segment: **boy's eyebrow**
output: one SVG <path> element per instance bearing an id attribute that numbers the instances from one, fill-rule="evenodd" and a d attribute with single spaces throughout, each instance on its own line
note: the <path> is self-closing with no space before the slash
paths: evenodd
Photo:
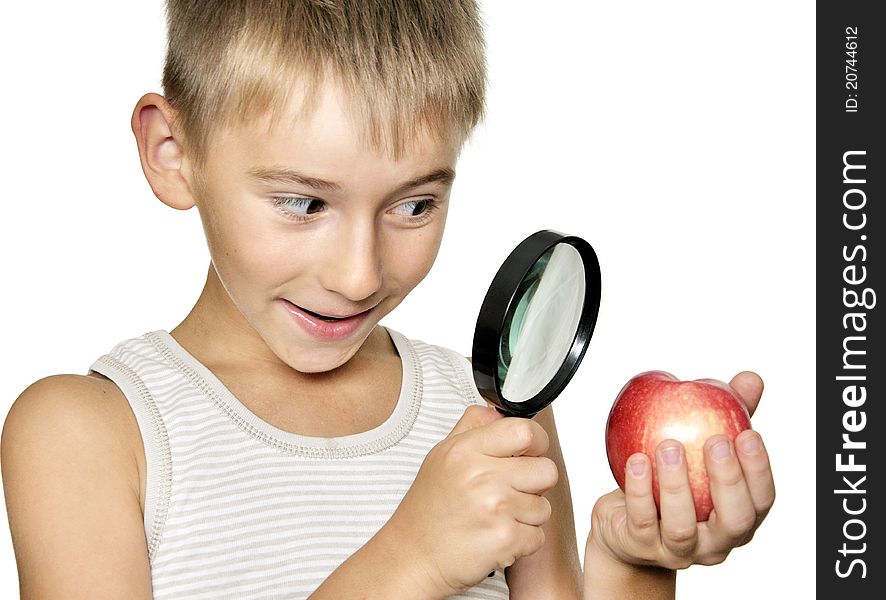
<path id="1" fill-rule="evenodd" d="M 455 177 L 455 171 L 447 167 L 443 167 L 435 170 L 425 175 L 417 177 L 404 183 L 395 190 L 395 194 L 412 188 L 431 183 L 439 182 L 445 185 L 451 184 Z"/>
<path id="2" fill-rule="evenodd" d="M 246 171 L 247 175 L 256 180 L 263 183 L 271 183 L 304 185 L 318 190 L 335 191 L 340 191 L 341 187 L 336 183 L 313 177 L 303 175 L 291 169 L 283 167 L 254 167 Z"/>
<path id="3" fill-rule="evenodd" d="M 257 181 L 264 183 L 273 183 L 303 185 L 319 190 L 338 192 L 342 189 L 339 184 L 318 178 L 304 175 L 292 169 L 283 167 L 256 167 L 248 169 L 246 174 Z M 393 193 L 398 193 L 425 184 L 439 182 L 445 184 L 451 184 L 455 177 L 455 171 L 447 167 L 443 167 L 408 181 L 398 187 Z"/>

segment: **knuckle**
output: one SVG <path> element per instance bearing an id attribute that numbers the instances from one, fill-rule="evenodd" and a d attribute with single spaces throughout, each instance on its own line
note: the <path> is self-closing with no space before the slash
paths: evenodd
<path id="1" fill-rule="evenodd" d="M 509 524 L 505 525 L 501 525 L 494 529 L 492 534 L 494 546 L 504 553 L 508 553 L 512 551 L 515 545 L 516 539 L 516 533 L 515 529 L 512 525 Z"/>
<path id="2" fill-rule="evenodd" d="M 593 527 L 603 528 L 608 521 L 612 520 L 613 515 L 619 507 L 624 507 L 624 503 L 619 489 L 615 491 L 604 495 L 597 499 L 591 511 L 591 521 Z"/>
<path id="3" fill-rule="evenodd" d="M 657 525 L 658 519 L 650 515 L 641 515 L 633 514 L 630 516 L 631 520 L 631 524 L 634 529 L 641 533 L 653 530 Z"/>
<path id="4" fill-rule="evenodd" d="M 746 534 L 736 541 L 735 547 L 739 547 L 748 544 L 753 538 L 756 530 L 752 530 Z"/>
<path id="5" fill-rule="evenodd" d="M 521 448 L 528 448 L 532 442 L 534 433 L 532 426 L 533 422 L 527 419 L 516 419 L 511 423 L 509 432 L 513 439 L 518 442 Z"/>
<path id="6" fill-rule="evenodd" d="M 684 477 L 670 477 L 662 474 L 659 479 L 659 485 L 660 493 L 675 496 L 684 494 L 689 489 L 687 479 Z"/>
<path id="7" fill-rule="evenodd" d="M 688 555 L 694 550 L 696 542 L 696 528 L 692 526 L 684 526 L 670 529 L 665 532 L 665 537 L 668 547 L 676 554 L 681 557 Z"/>
<path id="8" fill-rule="evenodd" d="M 553 511 L 550 501 L 546 498 L 540 495 L 539 500 L 539 512 L 543 521 L 546 522 L 549 520 L 552 515 Z"/>
<path id="9" fill-rule="evenodd" d="M 487 409 L 479 405 L 469 405 L 463 413 L 462 418 L 472 418 L 479 417 L 481 413 L 485 413 Z"/>
<path id="10" fill-rule="evenodd" d="M 534 539 L 529 551 L 527 554 L 530 554 L 538 550 L 544 546 L 546 539 L 545 533 L 542 527 L 534 527 L 535 532 Z"/>
<path id="11" fill-rule="evenodd" d="M 625 493 L 626 501 L 632 504 L 636 504 L 639 502 L 644 500 L 647 496 L 647 495 L 644 491 L 635 489 L 634 486 L 626 485 Z"/>
<path id="12" fill-rule="evenodd" d="M 738 515 L 723 521 L 723 527 L 724 531 L 731 539 L 736 540 L 743 538 L 752 530 L 756 524 L 756 515 L 749 513 Z"/>
<path id="13" fill-rule="evenodd" d="M 716 483 L 728 487 L 734 487 L 743 483 L 744 479 L 744 475 L 740 468 L 734 468 L 730 465 L 722 469 L 711 469 L 709 472 L 711 479 Z"/>
<path id="14" fill-rule="evenodd" d="M 507 513 L 507 507 L 504 499 L 497 495 L 489 495 L 485 497 L 483 504 L 483 509 L 486 514 L 494 516 L 501 516 Z"/>
<path id="15" fill-rule="evenodd" d="M 607 516 L 611 513 L 611 507 L 612 503 L 607 496 L 601 496 L 595 503 L 591 512 L 591 519 L 592 527 L 596 527 L 601 528 L 607 520 Z"/>
<path id="16" fill-rule="evenodd" d="M 547 488 L 552 488 L 559 482 L 559 471 L 555 462 L 547 457 L 539 457 L 538 467 L 543 481 Z"/>
<path id="17" fill-rule="evenodd" d="M 720 564 L 725 561 L 730 551 L 720 551 L 718 552 L 712 552 L 699 559 L 698 563 L 707 566 L 712 566 Z"/>
<path id="18" fill-rule="evenodd" d="M 769 493 L 764 495 L 760 502 L 760 508 L 762 513 L 767 513 L 771 508 L 774 504 L 776 497 L 776 493 L 774 489 Z"/>
<path id="19" fill-rule="evenodd" d="M 450 467 L 457 469 L 461 469 L 462 466 L 466 461 L 469 452 L 465 444 L 461 443 L 457 440 L 455 440 L 443 447 L 441 458 L 444 465 Z"/>
<path id="20" fill-rule="evenodd" d="M 476 471 L 466 473 L 466 484 L 472 491 L 475 497 L 479 498 L 481 508 L 491 507 L 493 503 L 500 501 L 500 490 L 496 476 L 492 473 L 481 469 L 474 470 Z"/>
<path id="21" fill-rule="evenodd" d="M 533 420 L 529 420 L 530 429 L 534 439 L 540 440 L 542 453 L 548 451 L 550 440 L 547 431 L 538 423 Z"/>
<path id="22" fill-rule="evenodd" d="M 662 561 L 662 565 L 666 568 L 672 570 L 681 570 L 686 569 L 694 563 L 688 556 L 678 555 L 671 555 L 666 560 Z"/>
<path id="23" fill-rule="evenodd" d="M 677 566 L 677 570 L 684 570 L 688 568 L 694 564 L 693 560 L 687 556 L 679 561 L 678 560 Z"/>

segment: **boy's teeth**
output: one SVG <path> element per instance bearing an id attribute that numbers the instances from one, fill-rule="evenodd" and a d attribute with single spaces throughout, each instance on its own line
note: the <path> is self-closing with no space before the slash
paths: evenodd
<path id="1" fill-rule="evenodd" d="M 341 318 L 325 316 L 306 309 L 301 309 L 305 312 L 322 320 L 327 321 L 337 321 L 341 320 Z"/>

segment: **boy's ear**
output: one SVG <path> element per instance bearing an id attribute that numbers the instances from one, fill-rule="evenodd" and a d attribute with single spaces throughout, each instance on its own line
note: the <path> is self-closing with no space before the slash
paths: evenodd
<path id="1" fill-rule="evenodd" d="M 144 174 L 155 195 L 164 203 L 175 209 L 186 210 L 194 206 L 195 202 L 191 186 L 191 174 L 181 146 L 173 136 L 171 125 L 173 110 L 163 97 L 155 93 L 147 93 L 139 100 L 133 112 L 131 126 L 137 142 L 140 159 Z"/>

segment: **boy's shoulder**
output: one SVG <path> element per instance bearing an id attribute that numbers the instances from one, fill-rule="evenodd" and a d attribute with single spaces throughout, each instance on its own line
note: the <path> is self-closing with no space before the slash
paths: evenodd
<path id="1" fill-rule="evenodd" d="M 139 468 L 132 455 L 131 427 L 123 405 L 126 401 L 112 383 L 94 376 L 56 375 L 36 381 L 17 398 L 4 421 L 2 436 L 2 474 L 9 523 L 23 587 L 31 590 L 33 597 L 68 597 L 73 581 L 93 590 L 99 587 L 116 597 L 149 598 L 149 565 L 140 498 Z"/>
<path id="2" fill-rule="evenodd" d="M 32 384 L 16 399 L 5 418 L 0 445 L 2 449 L 2 462 L 12 459 L 22 468 L 34 467 L 38 470 L 46 465 L 37 464 L 52 458 L 70 457 L 72 464 L 79 464 L 77 457 L 94 461 L 95 467 L 117 470 L 120 476 L 132 480 L 135 492 L 139 491 L 138 470 L 131 467 L 137 463 L 140 438 L 137 422 L 124 395 L 114 383 L 99 374 L 81 375 L 64 374 L 45 377 Z"/>
<path id="3" fill-rule="evenodd" d="M 113 416 L 115 405 L 121 405 L 114 400 L 125 399 L 122 393 L 113 382 L 95 372 L 88 375 L 68 374 L 51 375 L 37 381 L 24 390 L 14 403 L 8 416 L 21 413 L 40 416 L 63 415 L 80 419 L 93 419 L 102 422 Z"/>

